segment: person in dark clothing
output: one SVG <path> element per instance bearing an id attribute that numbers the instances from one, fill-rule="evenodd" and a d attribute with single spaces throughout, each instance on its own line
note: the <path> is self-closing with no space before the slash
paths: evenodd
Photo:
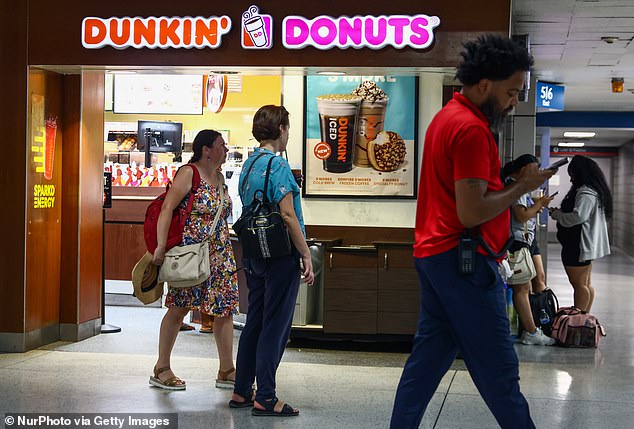
<path id="1" fill-rule="evenodd" d="M 554 209 L 550 211 L 550 216 L 557 221 L 557 237 L 562 246 L 561 257 L 566 273 L 574 291 L 574 306 L 584 311 L 589 312 L 594 301 L 595 291 L 591 283 L 592 260 L 597 259 L 610 254 L 610 250 L 607 223 L 612 214 L 612 195 L 604 175 L 596 162 L 589 158 L 578 155 L 573 157 L 568 167 L 568 172 L 572 185 L 562 202 L 560 209 Z"/>

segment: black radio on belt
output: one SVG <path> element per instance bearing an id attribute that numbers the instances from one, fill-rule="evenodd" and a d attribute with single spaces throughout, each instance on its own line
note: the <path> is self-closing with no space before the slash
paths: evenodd
<path id="1" fill-rule="evenodd" d="M 481 245 L 484 250 L 491 258 L 498 259 L 504 256 L 507 250 L 514 240 L 512 234 L 509 238 L 501 250 L 497 253 L 493 251 L 479 233 L 479 227 L 469 229 L 465 230 L 459 241 L 458 248 L 458 270 L 460 274 L 470 274 L 475 272 L 475 263 L 478 245 Z"/>
<path id="2" fill-rule="evenodd" d="M 478 239 L 470 235 L 468 231 L 459 239 L 458 250 L 458 270 L 460 274 L 470 274 L 475 272 L 475 263 L 478 244 Z"/>

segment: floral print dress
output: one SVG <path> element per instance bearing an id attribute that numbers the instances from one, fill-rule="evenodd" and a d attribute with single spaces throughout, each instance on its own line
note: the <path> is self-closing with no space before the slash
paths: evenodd
<path id="1" fill-rule="evenodd" d="M 238 283 L 235 259 L 233 254 L 229 231 L 226 220 L 231 212 L 232 203 L 225 186 L 223 207 L 219 207 L 220 203 L 220 191 L 201 178 L 200 185 L 195 195 L 192 210 L 184 228 L 181 245 L 188 245 L 200 242 L 208 238 L 210 239 L 210 258 L 211 276 L 204 282 L 199 285 L 189 288 L 175 288 L 169 287 L 165 303 L 166 307 L 190 307 L 195 310 L 214 316 L 224 317 L 238 314 Z M 216 226 L 215 231 L 210 231 L 218 208 L 222 210 Z M 181 204 L 187 204 L 187 197 Z"/>

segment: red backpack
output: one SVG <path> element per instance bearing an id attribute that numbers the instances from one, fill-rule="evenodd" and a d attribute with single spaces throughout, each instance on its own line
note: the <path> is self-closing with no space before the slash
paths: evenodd
<path id="1" fill-rule="evenodd" d="M 180 244 L 182 240 L 182 235 L 187 218 L 191 212 L 194 198 L 197 190 L 200 184 L 200 175 L 198 170 L 194 164 L 186 164 L 193 169 L 192 187 L 190 191 L 186 208 L 182 208 L 180 204 L 174 209 L 171 222 L 169 227 L 168 236 L 166 244 L 166 251 Z M 147 208 L 144 223 L 144 237 L 147 249 L 152 255 L 155 251 L 157 246 L 157 226 L 158 220 L 165 197 L 169 189 L 169 183 L 166 191 L 154 199 Z"/>

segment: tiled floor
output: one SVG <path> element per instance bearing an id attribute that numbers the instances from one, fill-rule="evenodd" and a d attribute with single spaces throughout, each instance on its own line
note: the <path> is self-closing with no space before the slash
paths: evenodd
<path id="1" fill-rule="evenodd" d="M 122 333 L 102 335 L 77 343 L 57 343 L 23 354 L 0 354 L 0 412 L 66 412 L 87 413 L 178 412 L 180 428 L 384 428 L 388 426 L 395 389 L 407 354 L 288 348 L 278 373 L 278 395 L 301 409 L 300 417 L 288 419 L 253 418 L 247 410 L 231 410 L 226 406 L 231 392 L 214 388 L 213 381 L 218 364 L 213 335 L 187 331 L 178 337 L 174 352 L 173 369 L 189 383 L 186 392 L 166 392 L 151 387 L 146 383 L 155 358 L 158 326 L 164 310 L 155 308 L 107 307 L 107 322 L 122 327 Z M 593 312 L 607 328 L 608 334 L 598 349 L 570 349 L 516 345 L 520 360 L 521 387 L 528 399 L 536 426 L 542 428 L 633 428 L 634 422 L 634 261 L 618 253 L 595 263 L 593 278 L 597 293 Z M 495 421 L 477 392 L 468 374 L 459 363 L 447 373 L 429 406 L 421 428 L 496 428 Z M 549 284 L 556 292 L 562 305 L 571 305 L 571 291 L 558 258 L 559 248 L 551 244 L 549 254 Z"/>

